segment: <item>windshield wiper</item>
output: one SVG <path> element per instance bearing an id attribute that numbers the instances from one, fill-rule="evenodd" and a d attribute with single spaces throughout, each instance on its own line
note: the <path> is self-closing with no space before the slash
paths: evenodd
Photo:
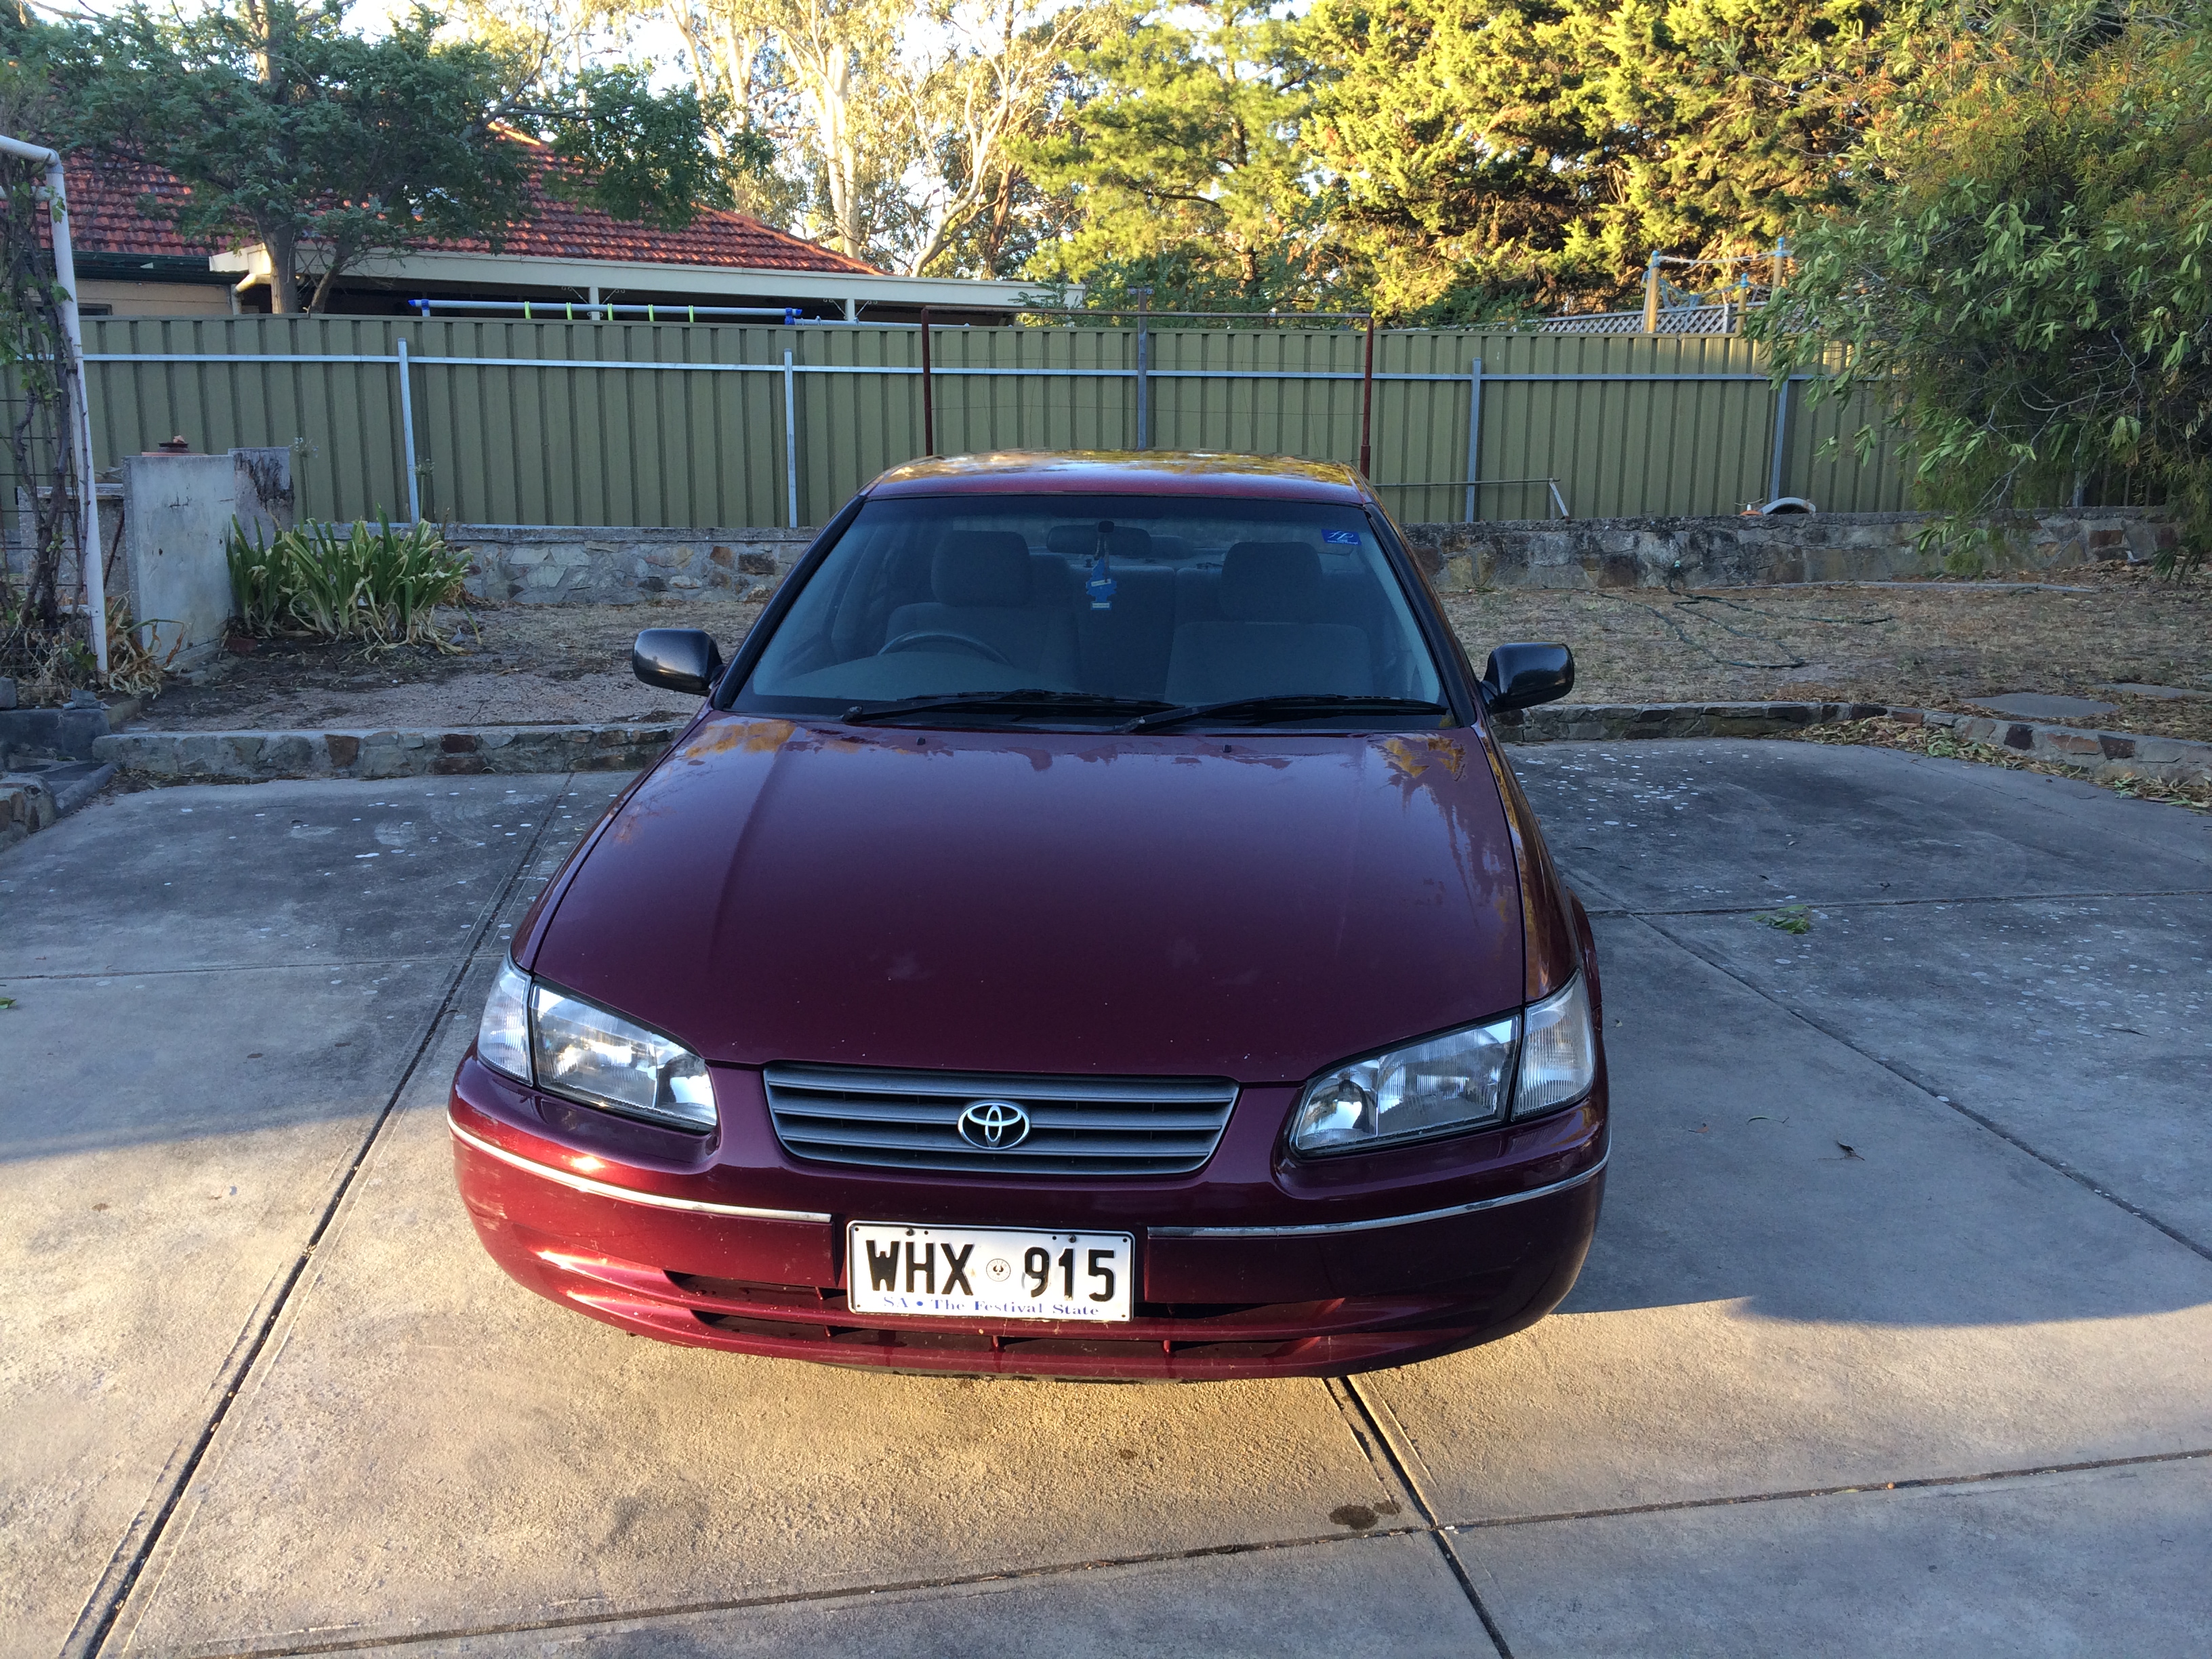
<path id="1" fill-rule="evenodd" d="M 1174 706 L 1159 699 L 1126 697 L 1095 693 L 1021 689 L 1012 690 L 923 695 L 875 705 L 855 704 L 840 718 L 847 724 L 863 724 L 897 719 L 908 715 L 955 710 L 977 712 L 1048 713 L 1111 716 L 1174 710 Z"/>
<path id="2" fill-rule="evenodd" d="M 1126 732 L 1157 730 L 1206 717 L 1258 723 L 1275 719 L 1298 719 L 1346 714 L 1444 714 L 1451 712 L 1445 705 L 1428 701 L 1389 696 L 1327 694 L 1291 694 L 1243 698 L 1168 708 L 1141 715 L 1119 729 Z"/>

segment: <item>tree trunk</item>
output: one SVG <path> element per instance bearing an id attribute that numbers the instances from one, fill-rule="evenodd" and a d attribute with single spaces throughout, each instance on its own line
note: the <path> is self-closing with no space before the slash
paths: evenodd
<path id="1" fill-rule="evenodd" d="M 849 63 L 844 51 L 829 52 L 815 90 L 819 140 L 823 150 L 836 236 L 843 252 L 855 258 L 865 258 L 866 236 L 860 222 L 858 144 L 851 128 Z"/>
<path id="2" fill-rule="evenodd" d="M 272 312 L 276 314 L 294 314 L 298 311 L 296 270 L 297 234 L 289 228 L 264 235 L 264 246 L 270 259 L 271 270 L 270 280 Z"/>
<path id="3" fill-rule="evenodd" d="M 988 230 L 981 244 L 981 258 L 983 277 L 988 280 L 998 279 L 1006 237 L 1012 220 L 1014 170 L 1011 166 L 1001 168 L 999 187 L 992 202 Z"/>

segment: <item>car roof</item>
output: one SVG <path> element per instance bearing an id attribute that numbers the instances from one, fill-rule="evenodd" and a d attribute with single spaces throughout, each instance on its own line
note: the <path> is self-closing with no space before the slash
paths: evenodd
<path id="1" fill-rule="evenodd" d="M 1372 499 L 1356 471 L 1346 465 L 1285 457 L 1172 451 L 1114 452 L 1003 451 L 953 457 L 921 459 L 888 470 L 866 489 L 870 496 L 909 496 L 976 494 L 1114 494 L 1276 498 L 1355 505 Z"/>

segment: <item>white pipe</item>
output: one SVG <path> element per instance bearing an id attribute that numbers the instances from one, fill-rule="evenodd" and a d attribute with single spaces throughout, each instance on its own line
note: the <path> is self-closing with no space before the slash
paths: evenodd
<path id="1" fill-rule="evenodd" d="M 98 525 L 96 490 L 83 348 L 62 159 L 58 152 L 0 135 L 0 152 L 46 165 L 52 237 L 58 284 L 62 292 L 62 317 L 71 359 L 70 368 L 75 386 L 78 429 L 76 445 L 83 523 L 79 574 L 84 585 L 98 671 L 105 676 L 109 667 L 104 584 L 104 565 Z"/>

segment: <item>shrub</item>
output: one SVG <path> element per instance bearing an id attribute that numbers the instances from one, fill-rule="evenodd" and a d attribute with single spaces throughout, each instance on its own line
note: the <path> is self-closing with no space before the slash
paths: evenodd
<path id="1" fill-rule="evenodd" d="M 1962 9 L 1914 92 L 1880 114 L 1848 164 L 1858 181 L 1859 205 L 1802 228 L 1797 279 L 1746 329 L 1771 343 L 1775 375 L 1843 366 L 1841 375 L 1814 380 L 1814 398 L 1863 386 L 1896 405 L 1915 450 L 1922 496 L 1949 513 L 1936 540 L 1948 555 L 1987 531 L 1970 521 L 1995 510 L 2058 501 L 2127 469 L 2174 509 L 2183 542 L 2160 567 L 2197 562 L 2212 545 L 2212 3 L 2013 6 L 1978 0 Z"/>
<path id="2" fill-rule="evenodd" d="M 416 643 L 453 650 L 434 627 L 434 606 L 459 602 L 469 562 L 465 551 L 451 548 L 434 527 L 418 522 L 403 533 L 380 520 L 375 528 L 355 522 L 342 538 L 331 526 L 315 525 L 283 531 L 264 544 L 258 526 L 251 539 L 234 521 L 227 548 L 236 617 L 245 631 L 259 636 L 290 632 L 336 640 L 360 639 L 375 650 Z"/>

